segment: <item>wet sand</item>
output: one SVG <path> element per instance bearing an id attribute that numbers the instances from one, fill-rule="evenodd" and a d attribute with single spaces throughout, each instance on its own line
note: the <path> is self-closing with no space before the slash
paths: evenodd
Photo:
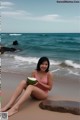
<path id="1" fill-rule="evenodd" d="M 25 102 L 21 107 L 19 111 L 19 112 L 14 115 L 13 114 L 10 118 L 9 116 L 9 120 L 20 120 L 24 119 L 25 120 L 25 119 L 32 120 L 44 120 L 42 119 L 50 120 L 48 119 L 53 120 L 79 120 L 80 118 L 80 116 L 71 114 L 69 113 L 64 113 L 56 112 L 45 110 L 43 110 L 39 108 L 39 103 L 42 101 L 37 101 L 30 98 L 29 97 L 28 101 Z M 65 78 L 63 77 L 55 76 L 53 84 L 53 88 L 52 89 L 49 93 L 48 99 L 51 100 L 65 100 L 80 101 L 80 82 L 77 80 L 72 78 L 72 79 Z M 3 72 L 1 74 L 1 79 L 2 83 L 1 81 L 2 86 L 1 84 L 2 94 L 2 103 L 1 105 L 2 107 L 6 105 L 15 89 L 20 82 L 20 81 L 24 79 L 26 80 L 26 78 L 31 74 L 27 73 L 26 75 L 13 73 Z"/>

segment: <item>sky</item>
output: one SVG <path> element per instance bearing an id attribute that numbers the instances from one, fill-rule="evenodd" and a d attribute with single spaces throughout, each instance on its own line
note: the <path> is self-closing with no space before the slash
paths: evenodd
<path id="1" fill-rule="evenodd" d="M 1 14 L 1 29 L 0 27 L 2 34 L 3 32 L 20 33 L 69 33 L 80 32 L 80 0 L 66 0 L 68 2 L 64 2 L 65 0 L 1 0 L 1 4 L 0 8 Z M 70 1 L 72 2 L 69 2 Z"/>

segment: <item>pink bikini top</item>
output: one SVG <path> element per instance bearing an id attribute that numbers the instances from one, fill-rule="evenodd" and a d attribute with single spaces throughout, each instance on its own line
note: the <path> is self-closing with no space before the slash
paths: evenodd
<path id="1" fill-rule="evenodd" d="M 35 72 L 35 76 L 37 80 L 43 82 L 41 83 L 47 84 L 48 83 L 48 79 L 47 78 L 48 74 L 46 74 L 41 80 L 40 78 L 37 71 Z M 44 91 L 44 92 L 48 93 L 48 90 L 39 84 L 37 85 L 36 86 Z"/>
<path id="2" fill-rule="evenodd" d="M 36 70 L 35 75 L 35 76 L 37 80 L 43 82 L 41 83 L 47 84 L 48 80 L 47 78 L 47 74 L 41 79 L 40 79 L 38 74 Z"/>

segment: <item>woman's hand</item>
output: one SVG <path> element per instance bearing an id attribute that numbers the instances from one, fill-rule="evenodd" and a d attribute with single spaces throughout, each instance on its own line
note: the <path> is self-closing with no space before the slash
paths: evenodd
<path id="1" fill-rule="evenodd" d="M 38 84 L 39 84 L 38 80 L 35 84 L 32 85 L 36 86 Z"/>

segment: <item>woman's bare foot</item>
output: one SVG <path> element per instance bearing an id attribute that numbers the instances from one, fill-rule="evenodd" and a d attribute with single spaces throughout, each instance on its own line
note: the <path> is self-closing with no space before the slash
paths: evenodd
<path id="1" fill-rule="evenodd" d="M 2 110 L 0 110 L 1 112 L 5 112 L 9 110 L 11 108 L 7 106 L 4 107 L 0 109 Z"/>
<path id="2" fill-rule="evenodd" d="M 8 115 L 9 117 L 13 115 L 18 112 L 18 108 L 14 107 L 11 108 L 11 109 L 7 111 L 8 113 Z"/>

